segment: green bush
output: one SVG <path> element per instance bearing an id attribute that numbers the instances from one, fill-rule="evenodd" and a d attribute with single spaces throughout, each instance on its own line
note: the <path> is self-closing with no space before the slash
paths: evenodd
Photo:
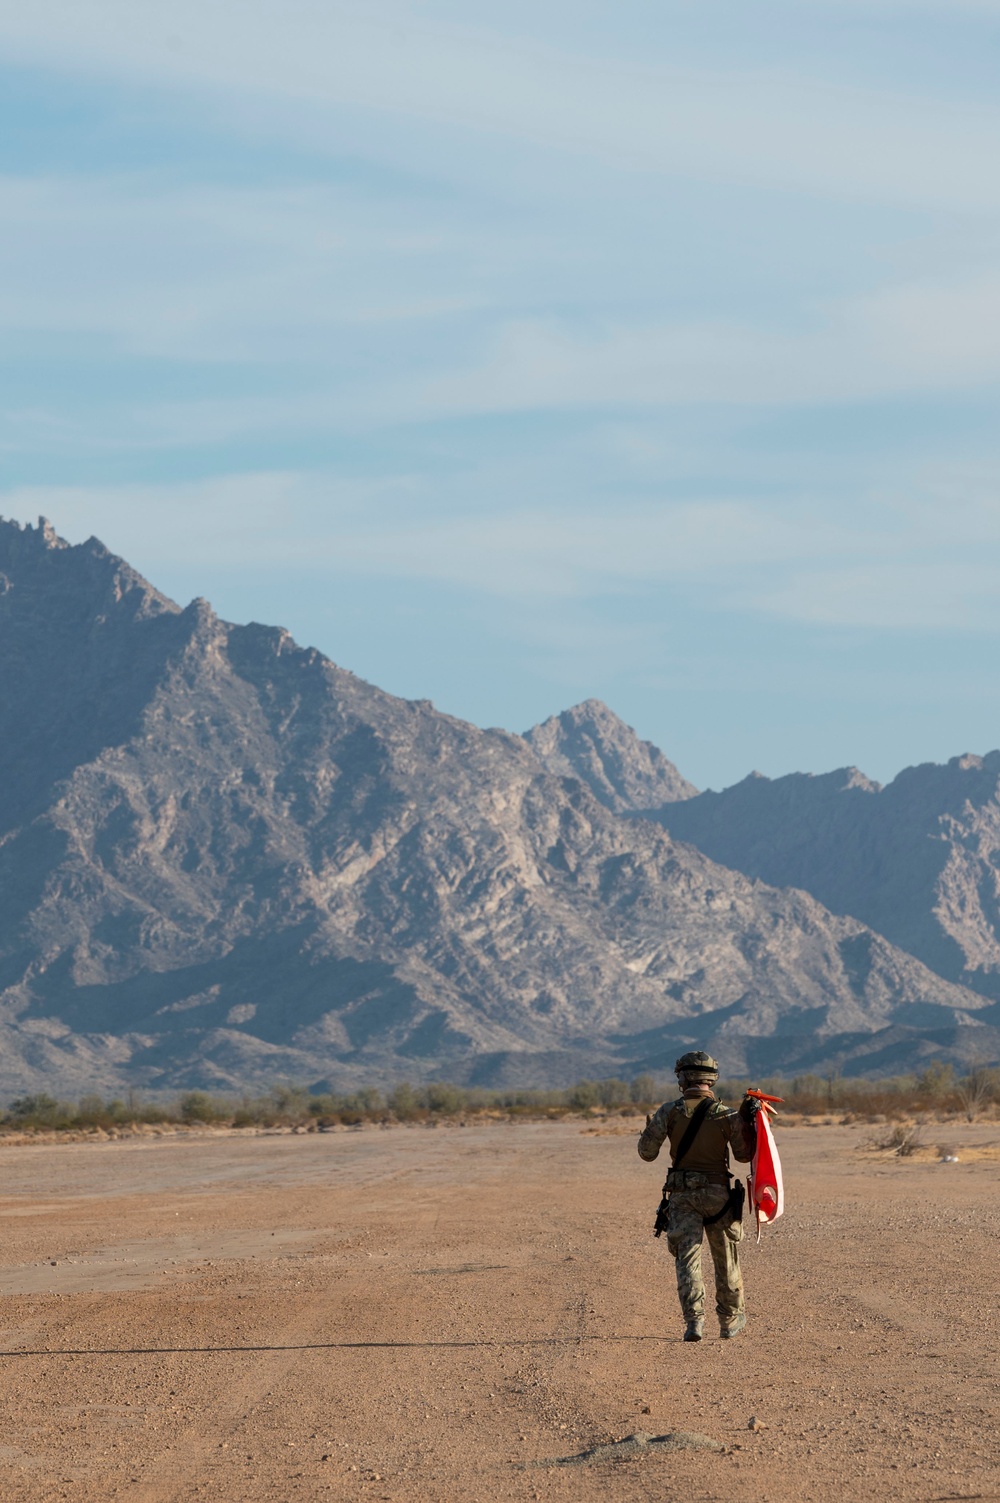
<path id="1" fill-rule="evenodd" d="M 274 1086 L 270 1094 L 274 1112 L 278 1118 L 296 1122 L 301 1121 L 308 1113 L 310 1099 L 308 1091 L 302 1087 L 286 1083 Z"/>
<path id="2" fill-rule="evenodd" d="M 137 1111 L 137 1120 L 147 1124 L 161 1124 L 176 1121 L 178 1116 L 177 1108 L 153 1103 L 144 1103 Z"/>
<path id="3" fill-rule="evenodd" d="M 77 1108 L 76 1117 L 80 1124 L 86 1126 L 101 1126 L 109 1120 L 109 1113 L 103 1097 L 95 1094 L 89 1094 L 80 1098 Z"/>
<path id="4" fill-rule="evenodd" d="M 629 1098 L 635 1105 L 649 1105 L 658 1099 L 657 1087 L 654 1078 L 649 1075 L 640 1075 L 633 1080 L 629 1088 Z"/>
<path id="5" fill-rule="evenodd" d="M 395 1086 L 389 1096 L 389 1107 L 399 1120 L 411 1120 L 417 1113 L 419 1109 L 419 1100 L 413 1087 L 407 1082 L 401 1082 Z"/>
<path id="6" fill-rule="evenodd" d="M 18 1098 L 11 1103 L 8 1114 L 18 1125 L 53 1128 L 64 1124 L 67 1113 L 57 1100 L 45 1093 L 37 1093 Z"/>
<path id="7" fill-rule="evenodd" d="M 949 1095 L 953 1091 L 955 1083 L 955 1070 L 953 1064 L 935 1059 L 917 1076 L 916 1083 L 917 1090 L 930 1101 L 937 1102 Z"/>
<path id="8" fill-rule="evenodd" d="M 212 1098 L 203 1091 L 195 1090 L 187 1093 L 181 1098 L 180 1107 L 180 1119 L 186 1123 L 209 1123 L 219 1120 L 219 1113 Z"/>
<path id="9" fill-rule="evenodd" d="M 446 1114 L 454 1114 L 464 1109 L 465 1105 L 464 1093 L 454 1086 L 444 1083 L 431 1083 L 425 1089 L 423 1093 L 427 1108 L 431 1113 Z"/>
<path id="10" fill-rule="evenodd" d="M 626 1082 L 615 1077 L 611 1077 L 597 1082 L 598 1099 L 601 1106 L 611 1109 L 626 1104 L 630 1099 L 630 1090 Z"/>

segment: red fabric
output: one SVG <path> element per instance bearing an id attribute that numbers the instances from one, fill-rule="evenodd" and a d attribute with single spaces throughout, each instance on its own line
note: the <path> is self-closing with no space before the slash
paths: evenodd
<path id="1" fill-rule="evenodd" d="M 756 1114 L 756 1146 L 752 1161 L 750 1181 L 750 1200 L 758 1222 L 772 1222 L 783 1213 L 783 1184 L 780 1160 L 766 1111 L 762 1110 Z"/>

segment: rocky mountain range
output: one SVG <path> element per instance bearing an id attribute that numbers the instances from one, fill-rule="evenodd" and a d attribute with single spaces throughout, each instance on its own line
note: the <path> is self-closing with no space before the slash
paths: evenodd
<path id="1" fill-rule="evenodd" d="M 993 995 L 941 974 L 853 914 L 831 912 L 816 896 L 736 870 L 663 827 L 669 812 L 708 807 L 664 757 L 593 700 L 521 736 L 478 728 L 371 686 L 275 627 L 223 623 L 201 599 L 181 610 L 95 540 L 70 548 L 45 524 L 0 526 L 0 1091 L 241 1088 L 287 1079 L 342 1088 L 405 1078 L 546 1085 L 595 1074 L 667 1071 L 679 1049 L 709 1046 L 730 1072 L 823 1069 L 897 1071 L 933 1054 L 959 1058 L 998 1034 Z"/>
<path id="2" fill-rule="evenodd" d="M 798 774 L 771 780 L 756 774 L 720 793 L 706 792 L 675 808 L 666 800 L 653 816 L 681 840 L 691 842 L 716 861 L 767 882 L 806 890 L 834 912 L 854 915 L 943 976 L 995 999 L 1000 997 L 1000 751 L 981 756 L 966 754 L 944 763 L 909 767 L 883 788 L 852 767 L 818 777 Z"/>

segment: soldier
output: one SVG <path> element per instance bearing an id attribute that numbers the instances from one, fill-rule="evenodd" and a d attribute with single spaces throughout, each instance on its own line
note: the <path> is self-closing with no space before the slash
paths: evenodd
<path id="1" fill-rule="evenodd" d="M 669 1140 L 672 1160 L 663 1193 L 668 1196 L 666 1226 L 668 1249 L 676 1261 L 678 1292 L 686 1327 L 683 1340 L 693 1342 L 703 1339 L 705 1295 L 701 1257 L 703 1234 L 707 1235 L 715 1269 L 716 1305 L 722 1339 L 732 1339 L 747 1324 L 737 1246 L 743 1235 L 741 1183 L 732 1192 L 727 1150 L 742 1163 L 752 1158 L 756 1137 L 754 1117 L 758 1104 L 747 1097 L 736 1112 L 716 1100 L 713 1089 L 720 1069 L 715 1060 L 703 1051 L 685 1053 L 674 1065 L 683 1094 L 678 1100 L 663 1104 L 647 1121 L 638 1143 L 639 1156 L 650 1162 L 656 1158 L 664 1140 Z"/>

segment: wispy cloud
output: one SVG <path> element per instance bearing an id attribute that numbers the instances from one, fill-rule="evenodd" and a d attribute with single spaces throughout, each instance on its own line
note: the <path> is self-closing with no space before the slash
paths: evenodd
<path id="1" fill-rule="evenodd" d="M 662 409 L 693 404 L 798 407 L 962 390 L 1000 380 L 1000 264 L 932 279 L 898 281 L 872 291 L 782 310 L 781 319 L 699 320 L 510 316 L 502 288 L 490 292 L 458 266 L 449 291 L 448 265 L 462 260 L 456 247 L 428 260 L 318 192 L 190 192 L 150 201 L 120 191 L 0 183 L 0 200 L 9 229 L 0 253 L 0 326 L 10 337 L 93 335 L 106 350 L 202 363 L 285 364 L 292 373 L 265 386 L 202 392 L 190 400 L 121 396 L 101 413 L 51 415 L 9 402 L 0 442 L 9 449 L 38 442 L 40 432 L 82 449 L 141 449 L 216 444 L 251 434 L 293 435 L 500 414 L 585 410 Z M 75 266 L 66 267 L 57 248 L 72 244 Z"/>
<path id="2" fill-rule="evenodd" d="M 128 0 L 34 0 L 31 6 L 7 7 L 0 18 L 0 44 L 13 57 L 131 80 L 143 78 L 169 88 L 254 97 L 310 109 L 316 144 L 324 139 L 321 111 L 366 110 L 375 117 L 497 137 L 525 146 L 603 161 L 619 170 L 709 176 L 809 193 L 959 209 L 975 214 L 1000 208 L 1000 183 L 993 168 L 1000 143 L 1000 110 L 803 77 L 793 72 L 678 68 L 661 61 L 632 62 L 532 44 L 503 31 L 418 18 L 410 6 L 371 0 L 364 7 L 332 0 L 322 8 L 297 0 L 222 0 L 211 6 L 184 0 L 160 10 Z M 337 114 L 325 131 L 329 145 L 341 144 L 343 121 Z M 282 128 L 272 110 L 271 128 Z"/>
<path id="3" fill-rule="evenodd" d="M 74 541 L 97 529 L 135 561 L 153 558 L 170 568 L 196 557 L 207 574 L 270 567 L 308 576 L 406 580 L 431 588 L 522 602 L 539 622 L 546 602 L 557 617 L 560 601 L 592 601 L 637 591 L 696 591 L 703 608 L 783 618 L 805 624 L 857 629 L 995 631 L 1000 625 L 1000 476 L 1000 472 L 925 479 L 912 497 L 872 496 L 834 508 L 807 495 L 784 501 L 731 498 L 624 502 L 611 511 L 569 504 L 479 512 L 435 506 L 428 480 L 406 475 L 366 483 L 328 475 L 288 473 L 252 474 L 179 485 L 110 488 L 30 487 L 0 495 L 2 511 L 25 519 L 45 513 Z"/>
<path id="4" fill-rule="evenodd" d="M 800 405 L 876 399 L 903 393 L 941 392 L 1000 379 L 1000 269 L 983 276 L 951 284 L 911 283 L 815 307 L 789 327 L 718 320 L 704 323 L 621 326 L 583 332 L 577 327 L 522 320 L 509 323 L 497 335 L 482 361 L 450 374 L 427 373 L 416 390 L 396 382 L 380 395 L 384 411 L 410 417 L 585 407 L 660 407 L 673 404 L 715 403 Z"/>
<path id="5" fill-rule="evenodd" d="M 915 563 L 897 557 L 876 562 L 803 570 L 767 592 L 742 594 L 733 602 L 805 625 L 884 631 L 996 632 L 1000 626 L 1000 552 L 990 561 L 966 560 L 951 562 L 938 560 Z"/>
<path id="6" fill-rule="evenodd" d="M 426 216 L 423 239 L 405 209 L 364 203 L 361 195 L 313 184 L 286 187 L 164 184 L 134 177 L 17 179 L 0 178 L 0 210 L 6 230 L 0 248 L 0 327 L 10 333 L 43 333 L 65 337 L 94 334 L 119 352 L 200 361 L 307 358 L 334 329 L 346 331 L 448 319 L 477 307 L 476 295 L 447 287 L 446 263 L 460 254 L 463 240 Z"/>

